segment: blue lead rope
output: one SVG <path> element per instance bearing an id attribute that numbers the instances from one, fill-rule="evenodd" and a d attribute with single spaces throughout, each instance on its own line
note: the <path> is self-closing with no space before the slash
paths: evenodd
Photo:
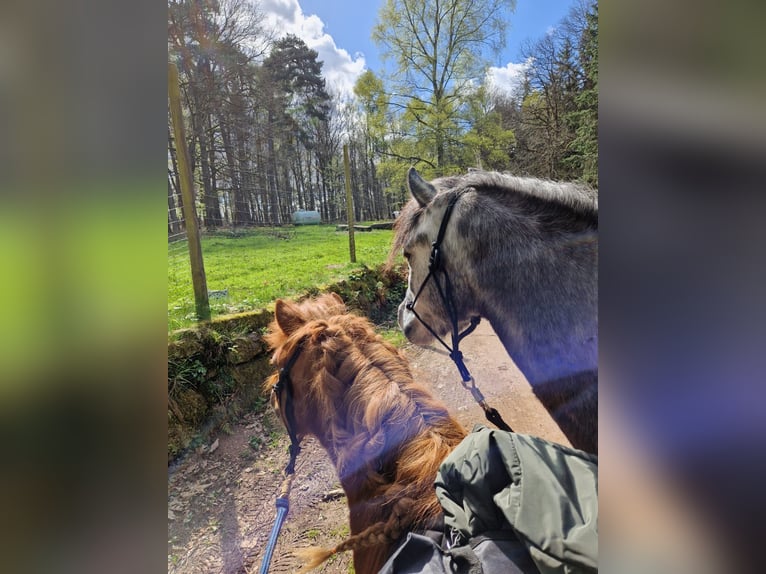
<path id="1" fill-rule="evenodd" d="M 281 486 L 280 493 L 276 500 L 277 515 L 266 548 L 259 573 L 267 574 L 280 531 L 289 509 L 289 495 L 295 474 L 295 464 L 300 451 L 300 442 L 295 432 L 295 420 L 292 402 L 293 392 L 290 372 L 303 348 L 304 338 L 298 343 L 294 352 L 280 372 L 278 382 L 272 389 L 272 394 L 276 395 L 277 403 L 281 402 L 281 394 L 285 392 L 285 414 L 283 419 L 291 441 L 289 449 L 289 461 L 284 471 L 284 479 Z"/>
<path id="2" fill-rule="evenodd" d="M 269 539 L 267 546 L 261 565 L 259 574 L 267 574 L 280 531 L 289 510 L 289 501 L 287 496 L 279 496 L 276 500 L 277 515 Z"/>

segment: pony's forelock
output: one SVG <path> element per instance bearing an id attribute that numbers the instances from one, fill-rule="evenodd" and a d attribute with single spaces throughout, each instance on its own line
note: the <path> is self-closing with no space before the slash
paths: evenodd
<path id="1" fill-rule="evenodd" d="M 403 206 L 403 207 L 393 226 L 394 234 L 392 245 L 386 264 L 387 269 L 392 268 L 396 257 L 401 254 L 402 249 L 408 242 L 410 236 L 415 228 L 423 210 L 413 198 Z"/>

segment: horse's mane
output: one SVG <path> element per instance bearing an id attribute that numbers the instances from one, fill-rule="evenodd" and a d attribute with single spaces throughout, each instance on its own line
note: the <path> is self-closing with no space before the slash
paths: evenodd
<path id="1" fill-rule="evenodd" d="M 562 213 L 566 213 L 572 217 L 598 221 L 598 192 L 587 185 L 517 176 L 495 172 L 473 171 L 464 175 L 440 177 L 430 182 L 437 189 L 437 198 L 450 194 L 460 194 L 471 189 L 481 196 L 489 196 L 501 201 L 513 198 L 522 201 L 533 202 L 538 206 Z M 403 207 L 395 225 L 395 237 L 389 257 L 389 266 L 407 242 L 416 227 L 424 209 L 413 199 Z"/>
<path id="2" fill-rule="evenodd" d="M 300 343 L 303 347 L 301 358 L 291 373 L 295 390 L 296 419 L 303 421 L 305 433 L 316 435 L 332 459 L 352 504 L 357 496 L 363 501 L 360 506 L 373 524 L 329 551 L 321 551 L 311 556 L 314 567 L 336 552 L 396 542 L 405 529 L 426 525 L 442 511 L 432 487 L 439 465 L 465 435 L 465 431 L 425 387 L 414 380 L 405 357 L 377 334 L 367 319 L 347 313 L 339 299 L 325 296 L 291 307 L 304 320 L 294 323 L 295 329 L 286 334 L 276 317 L 265 340 L 275 349 L 273 362 L 282 366 Z M 268 390 L 277 382 L 276 374 L 265 383 Z"/>
<path id="3" fill-rule="evenodd" d="M 569 208 L 579 213 L 586 214 L 598 214 L 598 196 L 595 190 L 583 184 L 568 182 L 560 182 L 538 178 L 517 176 L 503 173 L 493 172 L 474 171 L 462 176 L 448 177 L 436 179 L 431 183 L 438 189 L 466 188 L 471 187 L 482 193 L 515 193 L 540 199 L 546 202 Z"/>

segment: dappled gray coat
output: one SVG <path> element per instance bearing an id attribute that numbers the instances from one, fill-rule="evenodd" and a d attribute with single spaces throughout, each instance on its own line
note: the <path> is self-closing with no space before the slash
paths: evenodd
<path id="1" fill-rule="evenodd" d="M 429 537 L 412 533 L 381 570 L 381 574 L 468 573 L 472 574 L 519 573 L 565 574 L 597 571 L 598 539 L 598 494 L 597 457 L 535 437 L 479 427 L 463 441 L 443 463 L 436 479 L 436 491 L 443 508 L 446 529 L 451 540 L 447 550 Z"/>

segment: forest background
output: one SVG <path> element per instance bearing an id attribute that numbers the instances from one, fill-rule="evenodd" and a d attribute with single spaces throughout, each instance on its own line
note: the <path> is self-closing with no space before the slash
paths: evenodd
<path id="1" fill-rule="evenodd" d="M 197 196 L 197 212 L 204 229 L 291 223 L 295 210 L 319 211 L 324 222 L 345 220 L 343 145 L 348 145 L 356 221 L 390 219 L 406 200 L 405 171 L 413 164 L 427 177 L 459 173 L 475 168 L 560 180 L 580 181 L 598 187 L 598 3 L 586 0 L 575 3 L 567 16 L 544 36 L 524 44 L 521 56 L 526 63 L 520 87 L 511 94 L 488 83 L 487 67 L 505 44 L 516 3 L 498 0 L 431 2 L 408 0 L 387 0 L 381 4 L 371 35 L 380 53 L 380 70 L 367 69 L 358 78 L 351 95 L 329 88 L 317 53 L 295 34 L 278 35 L 258 3 L 245 0 L 171 0 L 168 4 L 168 53 L 180 71 L 182 99 Z M 168 118 L 168 237 L 172 240 L 184 236 L 176 147 Z"/>

